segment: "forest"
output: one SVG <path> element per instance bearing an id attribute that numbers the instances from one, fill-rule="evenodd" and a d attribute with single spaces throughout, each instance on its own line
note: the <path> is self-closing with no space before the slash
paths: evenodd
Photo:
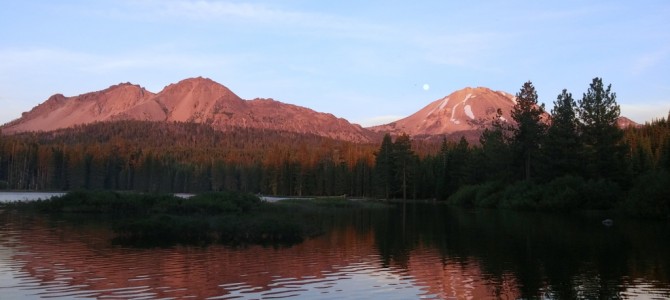
<path id="1" fill-rule="evenodd" d="M 221 131 L 200 124 L 133 121 L 128 120 L 104 122 L 47 132 L 34 132 L 0 136 L 0 189 L 23 190 L 124 190 L 144 192 L 170 192 L 239 191 L 269 195 L 296 196 L 342 196 L 393 199 L 415 199 L 441 201 L 463 206 L 562 211 L 619 208 L 639 216 L 669 218 L 670 212 L 670 115 L 638 127 L 618 128 L 617 123 L 620 113 L 615 93 L 598 78 L 594 78 L 580 100 L 564 89 L 558 96 L 550 113 L 545 111 L 531 82 L 525 82 L 517 94 L 517 101 L 512 111 L 514 126 L 500 118 L 501 112 L 483 128 L 478 142 L 425 139 L 411 139 L 408 135 L 384 136 L 379 144 L 361 144 L 287 132 L 231 127 Z"/>

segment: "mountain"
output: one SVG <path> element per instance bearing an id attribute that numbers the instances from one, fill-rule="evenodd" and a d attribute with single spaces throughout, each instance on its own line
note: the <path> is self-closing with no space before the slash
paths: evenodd
<path id="1" fill-rule="evenodd" d="M 24 114 L 20 118 L 2 126 L 3 133 L 14 133 L 30 131 L 48 131 L 101 121 L 120 120 L 128 120 L 192 122 L 206 124 L 220 130 L 230 130 L 238 127 L 284 131 L 322 136 L 340 140 L 359 142 L 371 142 L 376 140 L 376 134 L 346 120 L 327 113 L 320 113 L 310 109 L 269 99 L 243 100 L 223 85 L 206 78 L 199 77 L 186 79 L 167 86 L 160 92 L 155 94 L 137 85 L 126 83 L 112 86 L 103 90 L 70 97 L 57 94 Z"/>
<path id="2" fill-rule="evenodd" d="M 406 133 L 411 136 L 445 136 L 457 139 L 464 135 L 469 141 L 478 141 L 481 132 L 486 125 L 490 125 L 497 115 L 497 110 L 500 109 L 502 113 L 501 119 L 505 121 L 514 122 L 511 116 L 511 112 L 516 102 L 516 96 L 502 91 L 494 91 L 488 88 L 482 87 L 471 88 L 467 87 L 435 101 L 413 114 L 407 117 L 391 123 L 366 128 L 374 132 L 395 134 Z M 621 128 L 641 126 L 631 120 L 622 116 L 617 121 L 617 125 Z M 543 118 L 550 121 L 550 115 L 546 112 Z"/>
<path id="3" fill-rule="evenodd" d="M 626 117 L 622 116 L 620 116 L 617 120 L 617 126 L 622 129 L 624 129 L 630 127 L 635 127 L 633 128 L 641 127 L 641 125 L 633 121 Z"/>
<path id="4" fill-rule="evenodd" d="M 469 132 L 481 130 L 483 126 L 495 118 L 498 109 L 502 109 L 502 120 L 512 120 L 510 112 L 515 103 L 515 97 L 511 94 L 482 87 L 473 88 L 467 87 L 429 104 L 417 112 L 403 119 L 387 124 L 367 128 L 373 131 L 381 133 L 388 132 L 393 134 L 406 133 L 412 136 L 431 135 L 440 135 L 460 133 L 466 134 Z"/>
<path id="5" fill-rule="evenodd" d="M 10 133 L 29 131 L 48 131 L 56 129 L 69 127 L 79 124 L 85 124 L 97 121 L 111 120 L 119 117 L 119 113 L 150 101 L 154 94 L 137 85 L 126 83 L 115 85 L 100 91 L 84 94 L 74 97 L 66 97 L 61 94 L 56 94 L 30 111 L 22 114 L 22 117 L 2 126 L 3 132 Z"/>
<path id="6" fill-rule="evenodd" d="M 459 139 L 462 135 L 471 141 L 477 141 L 482 129 L 495 118 L 499 108 L 502 113 L 502 120 L 511 122 L 511 111 L 515 103 L 515 95 L 482 87 L 461 89 L 431 103 L 412 115 L 388 124 L 366 128 L 330 114 L 317 112 L 310 109 L 269 99 L 244 100 L 224 86 L 210 79 L 199 77 L 186 79 L 167 86 L 156 95 L 138 85 L 127 83 L 115 85 L 103 90 L 70 97 L 56 94 L 21 117 L 0 127 L 4 133 L 14 133 L 30 131 L 48 131 L 101 121 L 132 120 L 174 122 L 191 122 L 209 125 L 215 129 L 225 131 L 243 128 L 283 131 L 304 134 L 311 134 L 340 140 L 356 142 L 379 142 L 381 134 L 388 133 L 395 134 L 406 133 L 414 137 L 437 137 L 446 136 L 450 139 Z M 617 123 L 621 128 L 640 125 L 622 116 Z"/>

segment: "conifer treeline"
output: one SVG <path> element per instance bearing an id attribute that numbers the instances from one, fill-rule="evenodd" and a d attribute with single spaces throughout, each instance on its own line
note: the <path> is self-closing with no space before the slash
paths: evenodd
<path id="1" fill-rule="evenodd" d="M 131 121 L 105 122 L 48 132 L 0 136 L 0 179 L 7 188 L 21 190 L 52 190 L 99 189 L 132 190 L 150 192 L 197 192 L 215 190 L 232 190 L 277 195 L 370 195 L 371 171 L 376 145 L 363 145 L 329 139 L 312 135 L 244 128 L 229 128 L 224 132 L 215 130 L 206 125 L 191 123 L 174 123 Z"/>
<path id="2" fill-rule="evenodd" d="M 114 189 L 154 192 L 196 192 L 214 190 L 235 190 L 273 195 L 311 196 L 342 195 L 385 198 L 436 199 L 477 206 L 560 209 L 565 208 L 607 208 L 624 203 L 642 214 L 670 213 L 670 125 L 667 119 L 656 120 L 639 128 L 618 129 L 616 122 L 619 115 L 616 95 L 597 77 L 577 102 L 567 90 L 559 94 L 550 115 L 545 113 L 532 84 L 528 82 L 522 86 L 512 113 L 516 127 L 500 118 L 483 131 L 479 143 L 443 141 L 411 140 L 406 134 L 398 137 L 385 136 L 380 145 L 350 143 L 311 135 L 243 128 L 228 128 L 222 132 L 200 124 L 129 121 L 104 122 L 51 132 L 0 135 L 0 188 L 23 190 Z"/>

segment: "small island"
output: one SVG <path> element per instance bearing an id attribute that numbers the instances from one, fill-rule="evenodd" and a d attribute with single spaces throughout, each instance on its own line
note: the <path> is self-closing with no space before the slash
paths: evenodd
<path id="1" fill-rule="evenodd" d="M 78 220 L 89 218 L 107 220 L 116 235 L 114 242 L 121 245 L 138 246 L 169 246 L 177 244 L 192 245 L 205 245 L 216 243 L 231 245 L 259 244 L 264 245 L 291 245 L 321 234 L 326 226 L 324 215 L 331 215 L 347 209 L 376 208 L 383 208 L 387 205 L 365 201 L 354 201 L 343 198 L 291 199 L 271 203 L 262 200 L 254 194 L 235 192 L 214 192 L 204 193 L 185 198 L 174 195 L 109 191 L 87 191 L 79 190 L 45 200 L 5 203 L 3 207 L 27 213 L 48 214 L 63 219 L 74 218 Z"/>

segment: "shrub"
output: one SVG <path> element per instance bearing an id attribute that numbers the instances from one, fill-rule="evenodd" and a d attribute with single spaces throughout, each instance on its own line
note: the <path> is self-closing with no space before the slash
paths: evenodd
<path id="1" fill-rule="evenodd" d="M 153 206 L 166 202 L 177 201 L 177 197 L 171 195 L 151 194 L 142 194 L 122 193 L 111 191 L 73 191 L 64 195 L 55 197 L 42 201 L 37 201 L 35 204 L 39 210 L 49 212 L 99 213 L 126 214 L 143 214 L 148 212 Z"/>
<path id="2" fill-rule="evenodd" d="M 480 207 L 492 208 L 497 207 L 499 203 L 505 189 L 504 183 L 495 181 L 492 182 L 488 182 L 480 185 L 479 184 L 476 192 L 475 201 L 475 206 Z"/>
<path id="3" fill-rule="evenodd" d="M 581 193 L 585 208 L 594 209 L 608 209 L 613 208 L 615 204 L 621 200 L 623 194 L 619 185 L 612 181 L 605 179 L 597 179 L 599 180 L 590 179 L 583 187 Z"/>
<path id="4" fill-rule="evenodd" d="M 252 210 L 259 208 L 263 203 L 257 196 L 248 193 L 226 192 L 210 192 L 197 195 L 183 201 L 182 204 L 185 207 L 182 209 L 193 210 L 199 210 L 199 212 L 209 214 L 215 214 L 229 212 L 247 213 Z"/>
<path id="5" fill-rule="evenodd" d="M 538 207 L 538 203 L 542 197 L 542 193 L 541 188 L 532 183 L 525 181 L 519 181 L 507 187 L 502 194 L 502 197 L 499 206 L 501 208 L 508 208 L 518 210 L 533 210 Z"/>
<path id="6" fill-rule="evenodd" d="M 479 185 L 467 185 L 460 188 L 453 194 L 447 199 L 447 203 L 458 206 L 469 207 L 473 207 L 477 196 L 478 188 L 479 190 Z"/>
<path id="7" fill-rule="evenodd" d="M 623 203 L 622 207 L 628 213 L 637 217 L 654 218 L 670 218 L 670 172 L 663 170 L 651 171 L 644 174 L 639 177 L 629 192 L 627 199 Z"/>
<path id="8" fill-rule="evenodd" d="M 143 214 L 152 213 L 156 214 L 187 215 L 199 214 L 204 215 L 211 215 L 225 213 L 245 213 L 258 208 L 263 204 L 259 198 L 254 195 L 230 192 L 207 193 L 198 195 L 185 199 L 168 194 L 147 194 L 125 193 L 110 191 L 73 191 L 64 195 L 35 203 L 36 207 L 42 211 L 55 212 L 98 213 L 129 214 Z"/>
<path id="9" fill-rule="evenodd" d="M 4 181 L 0 180 L 0 190 L 5 190 L 9 188 L 9 183 L 6 181 Z"/>
<path id="10" fill-rule="evenodd" d="M 542 196 L 538 205 L 538 209 L 564 212 L 582 208 L 585 201 L 581 194 L 584 189 L 585 181 L 583 178 L 575 176 L 567 175 L 555 179 L 548 183 L 540 187 L 542 191 Z"/>

